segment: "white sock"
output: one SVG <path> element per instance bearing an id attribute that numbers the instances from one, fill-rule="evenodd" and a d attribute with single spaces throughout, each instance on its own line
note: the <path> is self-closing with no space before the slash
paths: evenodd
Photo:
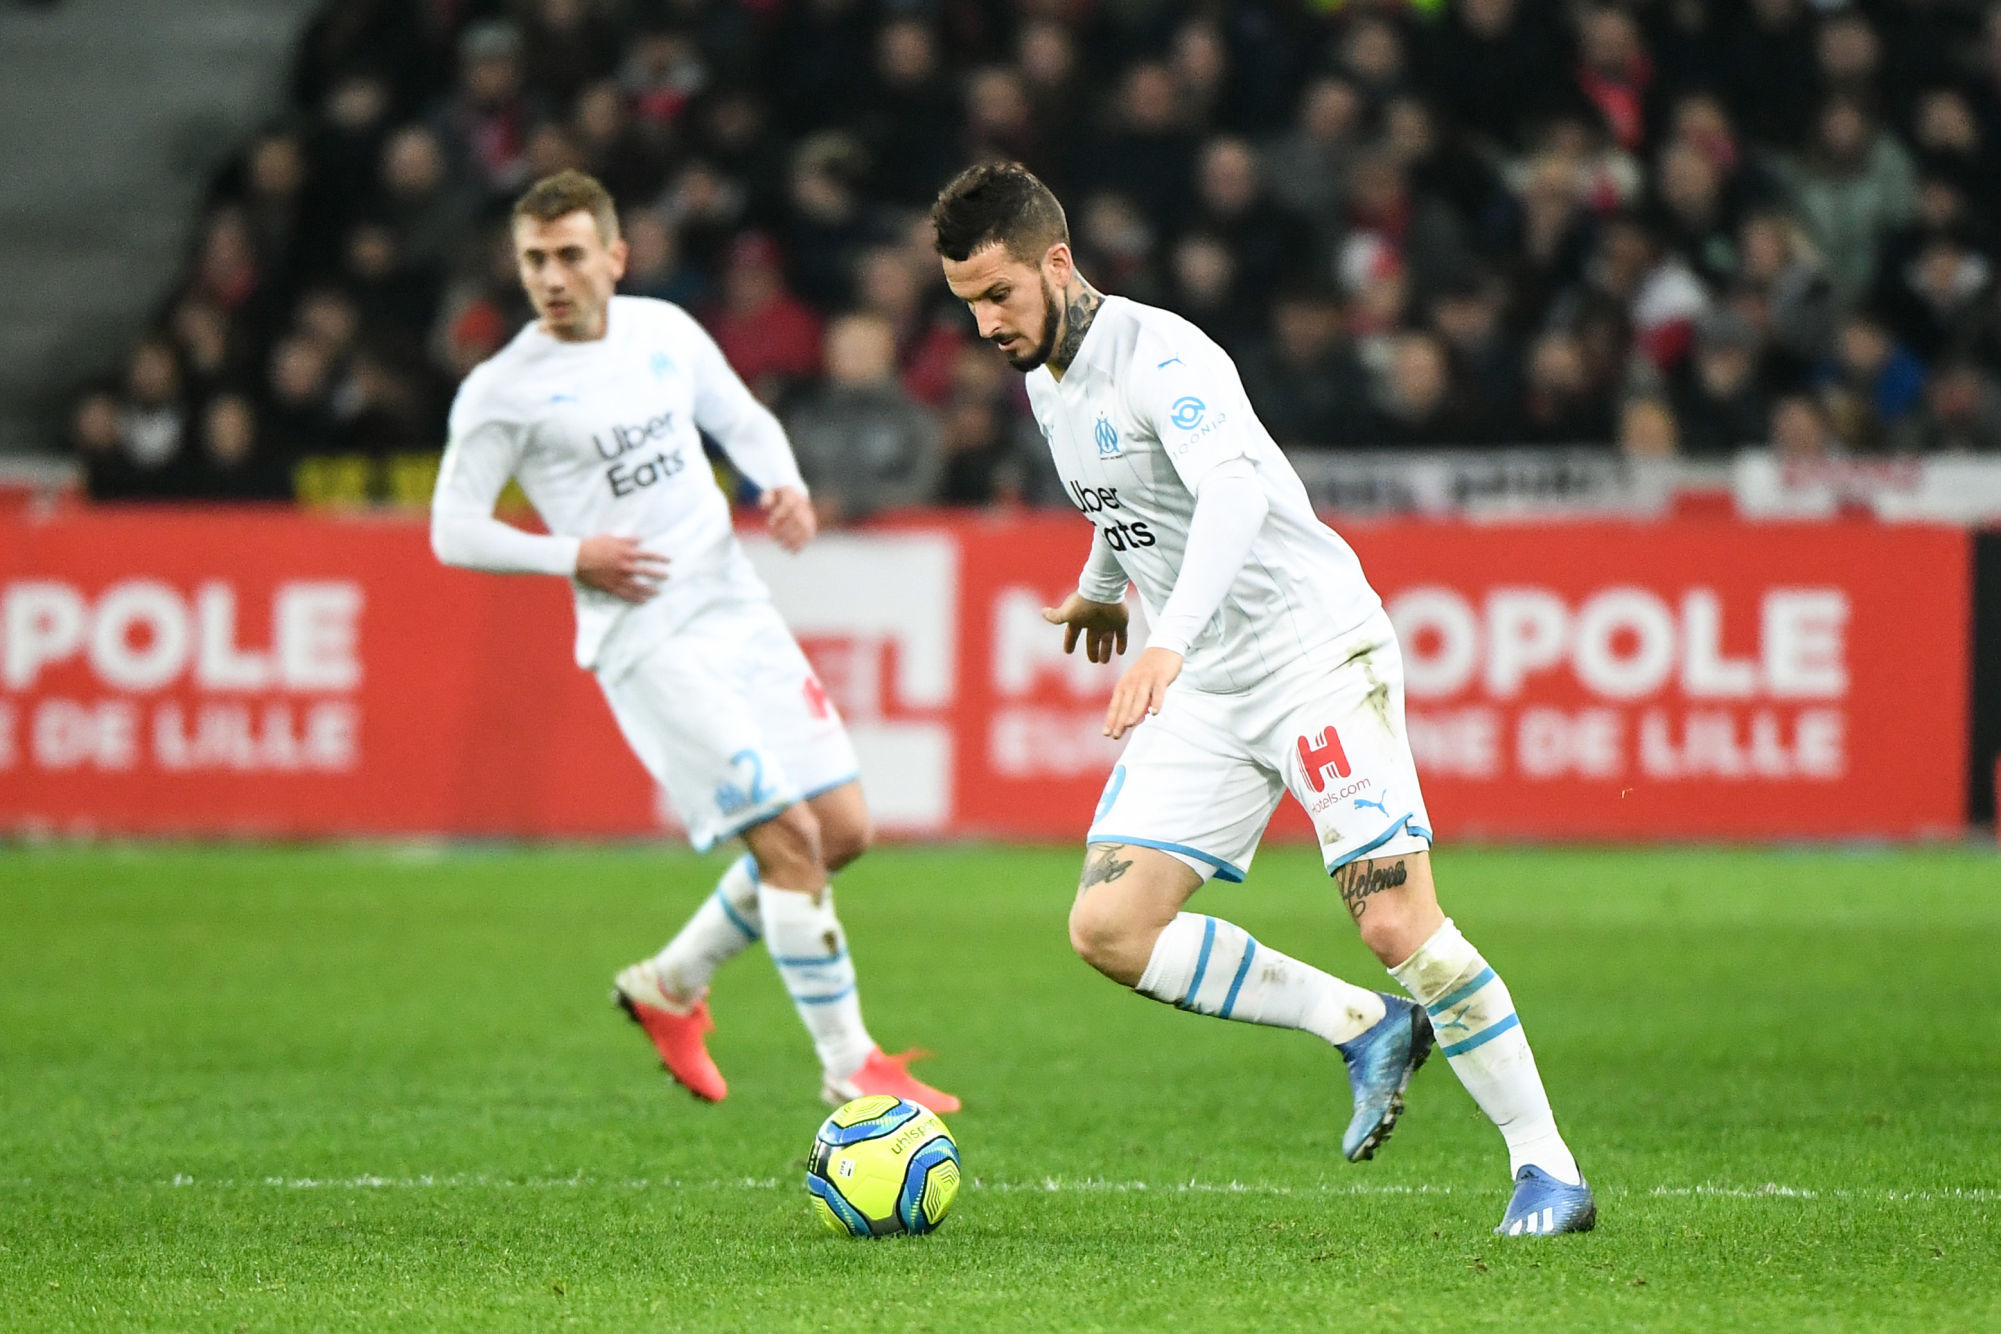
<path id="1" fill-rule="evenodd" d="M 654 958 L 656 969 L 666 990 L 692 1004 L 705 991 L 717 967 L 760 938 L 757 874 L 754 859 L 747 854 L 736 861 L 723 873 L 713 894 L 707 897 L 672 940 Z"/>
<path id="2" fill-rule="evenodd" d="M 1440 1050 L 1478 1105 L 1500 1129 L 1509 1150 L 1511 1177 L 1531 1163 L 1570 1185 L 1582 1180 L 1574 1157 L 1560 1135 L 1532 1053 L 1505 984 L 1449 919 L 1408 959 L 1389 971 L 1429 1012 Z"/>
<path id="3" fill-rule="evenodd" d="M 1222 919 L 1182 912 L 1162 932 L 1136 989 L 1147 996 L 1199 1013 L 1237 1021 L 1305 1030 L 1331 1043 L 1346 1042 L 1384 1018 L 1385 1006 L 1380 994 L 1356 987 L 1259 943 L 1241 928 Z"/>
<path id="4" fill-rule="evenodd" d="M 862 1021 L 854 966 L 834 908 L 831 884 L 814 895 L 760 884 L 758 894 L 767 946 L 830 1079 L 844 1080 L 861 1067 L 876 1045 Z"/>

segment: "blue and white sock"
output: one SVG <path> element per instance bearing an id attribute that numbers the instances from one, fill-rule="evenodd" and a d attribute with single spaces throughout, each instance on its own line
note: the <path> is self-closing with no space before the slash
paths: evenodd
<path id="1" fill-rule="evenodd" d="M 1480 1107 L 1499 1128 L 1509 1149 L 1511 1177 L 1529 1163 L 1568 1183 L 1582 1181 L 1576 1161 L 1560 1134 L 1532 1053 L 1506 985 L 1449 919 L 1407 960 L 1388 971 L 1429 1011 L 1439 1050 Z"/>
<path id="2" fill-rule="evenodd" d="M 861 1017 L 854 965 L 834 909 L 831 884 L 812 894 L 761 884 L 758 897 L 766 940 L 774 963 L 814 1044 L 829 1080 L 844 1080 L 859 1070 L 876 1046 Z"/>
<path id="3" fill-rule="evenodd" d="M 676 935 L 655 957 L 654 965 L 665 990 L 691 1004 L 700 998 L 718 967 L 761 937 L 756 864 L 748 853 L 731 864 L 711 893 Z"/>
<path id="4" fill-rule="evenodd" d="M 1141 994 L 1202 1014 L 1236 1021 L 1304 1030 L 1335 1044 L 1350 1040 L 1381 1020 L 1386 1010 L 1381 995 L 1347 983 L 1257 942 L 1243 929 L 1219 918 L 1181 912 L 1161 933 L 1136 988 Z"/>

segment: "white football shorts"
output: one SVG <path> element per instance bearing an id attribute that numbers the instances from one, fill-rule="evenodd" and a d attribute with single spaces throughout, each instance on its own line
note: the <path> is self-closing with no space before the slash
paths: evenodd
<path id="1" fill-rule="evenodd" d="M 859 777 L 857 756 L 840 718 L 790 632 L 770 602 L 755 600 L 717 603 L 695 615 L 609 680 L 600 672 L 600 683 L 623 735 L 686 826 L 692 847 L 703 852 L 786 809 Z"/>
<path id="2" fill-rule="evenodd" d="M 1168 852 L 1207 878 L 1242 882 L 1278 800 L 1289 790 L 1310 815 L 1329 874 L 1351 861 L 1425 851 L 1431 844 L 1431 830 L 1406 732 L 1402 661 L 1388 617 L 1380 611 L 1355 630 L 1306 661 L 1242 692 L 1207 693 L 1177 683 L 1169 688 L 1160 712 L 1137 727 L 1102 794 L 1086 842 L 1146 846 Z"/>

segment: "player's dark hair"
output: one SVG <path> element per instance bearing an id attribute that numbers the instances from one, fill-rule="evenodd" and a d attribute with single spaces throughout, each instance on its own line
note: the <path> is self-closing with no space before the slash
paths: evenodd
<path id="1" fill-rule="evenodd" d="M 989 245 L 1001 244 L 1012 258 L 1036 265 L 1052 245 L 1069 242 L 1067 220 L 1062 206 L 1044 183 L 1020 163 L 992 162 L 974 166 L 957 175 L 938 195 L 931 212 L 935 250 L 946 259 L 962 261 Z"/>
<path id="2" fill-rule="evenodd" d="M 620 230 L 616 208 L 611 195 L 599 181 L 584 172 L 569 169 L 537 181 L 517 200 L 512 210 L 512 219 L 528 218 L 541 222 L 551 222 L 575 212 L 587 212 L 592 216 L 601 239 L 607 246 L 619 238 Z"/>

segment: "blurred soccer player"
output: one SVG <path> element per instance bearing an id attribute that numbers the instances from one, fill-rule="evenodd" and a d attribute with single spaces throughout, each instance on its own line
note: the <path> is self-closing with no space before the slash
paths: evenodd
<path id="1" fill-rule="evenodd" d="M 1431 833 L 1405 731 L 1401 657 L 1390 622 L 1349 546 L 1316 518 L 1300 480 L 1256 417 L 1229 356 L 1184 318 L 1094 289 L 1075 268 L 1062 207 L 1041 182 L 1020 166 L 990 163 L 963 172 L 939 195 L 932 216 L 947 283 L 1019 371 L 1070 498 L 1095 525 L 1079 590 L 1044 615 L 1099 663 L 1127 645 L 1127 580 L 1136 585 L 1151 627 L 1150 642 L 1116 686 L 1104 727 L 1108 737 L 1134 732 L 1098 804 L 1069 930 L 1074 949 L 1098 970 L 1152 998 L 1217 1018 L 1303 1029 L 1331 1042 L 1346 1059 L 1355 1105 L 1342 1146 L 1350 1160 L 1371 1157 L 1401 1115 L 1404 1088 L 1436 1040 L 1472 1096 L 1504 1134 L 1515 1186 L 1500 1229 L 1509 1234 L 1585 1231 L 1595 1224 L 1594 1199 L 1558 1129 L 1506 985 L 1438 907 L 1428 859 Z M 1210 877 L 1241 882 L 1276 803 L 1288 789 L 1311 815 L 1327 867 L 1366 944 L 1420 1003 L 1356 987 L 1259 943 L 1231 922 L 1180 910 Z"/>
<path id="2" fill-rule="evenodd" d="M 737 378 L 710 337 L 675 304 L 612 294 L 627 258 L 611 198 L 594 179 L 572 170 L 540 181 L 515 204 L 512 224 L 521 280 L 540 318 L 464 381 L 450 415 L 450 437 L 433 501 L 432 546 L 441 561 L 486 571 L 556 575 L 574 583 L 578 664 L 594 670 L 624 737 L 683 817 L 696 850 L 739 836 L 749 849 L 665 949 L 619 973 L 614 998 L 648 1033 L 670 1073 L 700 1098 L 720 1101 L 727 1087 L 706 1049 L 708 983 L 717 966 L 762 936 L 817 1048 L 829 1103 L 885 1092 L 949 1112 L 959 1101 L 910 1077 L 906 1057 L 885 1056 L 863 1025 L 851 956 L 833 904 L 830 876 L 866 850 L 871 826 L 845 729 L 734 536 L 728 504 L 705 461 L 697 428 L 715 438 L 756 487 L 773 537 L 795 553 L 815 537 L 815 516 L 782 427 Z M 510 478 L 517 478 L 550 531 L 535 536 L 493 518 L 494 503 Z"/>

